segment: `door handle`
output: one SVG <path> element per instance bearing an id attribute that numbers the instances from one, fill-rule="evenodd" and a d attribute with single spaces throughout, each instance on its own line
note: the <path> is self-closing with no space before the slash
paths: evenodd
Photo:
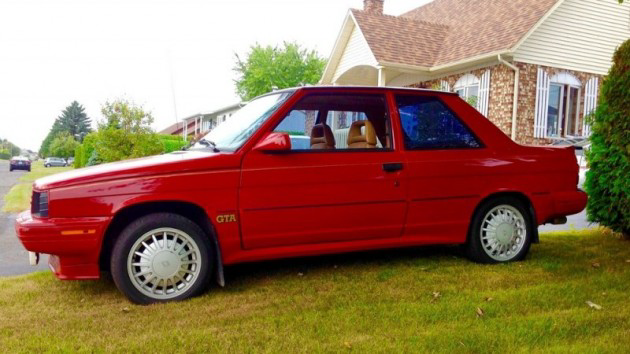
<path id="1" fill-rule="evenodd" d="M 394 172 L 399 171 L 403 169 L 403 164 L 401 163 L 386 163 L 384 164 L 383 165 L 383 170 L 386 172 Z"/>

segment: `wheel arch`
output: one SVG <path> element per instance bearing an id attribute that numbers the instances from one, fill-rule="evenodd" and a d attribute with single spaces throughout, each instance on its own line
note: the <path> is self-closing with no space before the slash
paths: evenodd
<path id="1" fill-rule="evenodd" d="M 114 245 L 118 237 L 125 227 L 134 220 L 147 215 L 160 212 L 166 212 L 180 215 L 189 219 L 196 223 L 210 238 L 214 248 L 216 263 L 216 272 L 215 277 L 220 286 L 224 286 L 223 265 L 220 245 L 218 241 L 217 232 L 215 228 L 204 209 L 197 204 L 184 201 L 167 200 L 163 201 L 149 201 L 127 206 L 117 211 L 105 231 L 101 246 L 99 257 L 99 265 L 101 269 L 109 270 L 109 263 Z"/>
<path id="2" fill-rule="evenodd" d="M 480 208 L 486 203 L 496 198 L 503 197 L 512 197 L 517 199 L 523 203 L 529 211 L 531 220 L 531 226 L 533 231 L 532 238 L 532 243 L 539 243 L 539 237 L 537 224 L 536 219 L 537 218 L 535 209 L 531 200 L 526 194 L 518 191 L 503 191 L 492 193 L 484 197 L 476 206 L 471 215 L 467 235 L 467 243 L 470 238 L 473 219 Z"/>

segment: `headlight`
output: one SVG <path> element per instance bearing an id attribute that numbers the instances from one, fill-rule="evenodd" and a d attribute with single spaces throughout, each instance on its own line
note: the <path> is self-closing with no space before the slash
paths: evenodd
<path id="1" fill-rule="evenodd" d="M 32 197 L 31 210 L 31 214 L 36 217 L 48 217 L 48 192 L 38 192 L 34 191 Z"/>

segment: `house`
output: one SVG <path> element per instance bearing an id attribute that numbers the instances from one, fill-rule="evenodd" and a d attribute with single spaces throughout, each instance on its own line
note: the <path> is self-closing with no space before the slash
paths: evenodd
<path id="1" fill-rule="evenodd" d="M 228 119 L 244 105 L 243 103 L 237 103 L 220 109 L 208 112 L 195 114 L 182 119 L 182 121 L 172 125 L 159 132 L 160 134 L 175 135 L 181 135 L 185 140 L 196 137 L 197 135 L 206 133 Z"/>
<path id="2" fill-rule="evenodd" d="M 557 139 L 589 136 L 589 127 L 584 118 L 596 107 L 599 88 L 611 65 L 612 56 L 617 46 L 630 37 L 630 3 L 620 4 L 615 0 L 436 0 L 399 16 L 383 14 L 383 0 L 364 0 L 364 10 L 351 9 L 346 16 L 320 84 L 420 87 L 456 92 L 517 142 L 543 145 Z"/>

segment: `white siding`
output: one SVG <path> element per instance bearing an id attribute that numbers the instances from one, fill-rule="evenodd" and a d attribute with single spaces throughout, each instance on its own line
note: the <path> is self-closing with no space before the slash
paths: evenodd
<path id="1" fill-rule="evenodd" d="M 361 65 L 367 65 L 376 67 L 378 64 L 365 39 L 358 27 L 355 25 L 352 31 L 349 39 L 338 64 L 334 75 L 333 76 L 333 83 L 344 73 L 351 68 Z"/>
<path id="2" fill-rule="evenodd" d="M 599 74 L 606 74 L 611 65 L 612 56 L 616 48 L 624 41 L 630 37 L 630 3 L 626 2 L 622 5 L 618 4 L 617 0 L 565 0 L 517 49 L 514 56 L 515 61 L 537 64 Z"/>

